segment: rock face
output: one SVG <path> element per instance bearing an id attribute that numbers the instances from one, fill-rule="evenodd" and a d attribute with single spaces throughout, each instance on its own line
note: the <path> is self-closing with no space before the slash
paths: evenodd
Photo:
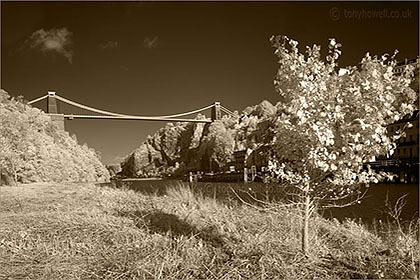
<path id="1" fill-rule="evenodd" d="M 151 136 L 123 161 L 122 165 L 122 175 L 128 177 L 158 177 L 172 173 L 177 169 L 181 169 L 185 170 L 199 168 L 200 160 L 197 159 L 199 149 L 203 136 L 206 124 L 202 123 L 170 123 Z"/>
<path id="2" fill-rule="evenodd" d="M 200 123 L 168 123 L 145 141 L 121 163 L 123 177 L 160 177 L 168 175 L 181 175 L 189 171 L 197 170 L 206 171 L 219 171 L 233 159 L 233 152 L 245 149 L 255 149 L 261 144 L 266 144 L 270 142 L 273 136 L 272 131 L 278 108 L 266 100 L 259 104 L 245 109 L 242 114 L 229 117 L 225 116 L 220 120 L 210 124 Z M 196 118 L 205 118 L 200 115 Z"/>

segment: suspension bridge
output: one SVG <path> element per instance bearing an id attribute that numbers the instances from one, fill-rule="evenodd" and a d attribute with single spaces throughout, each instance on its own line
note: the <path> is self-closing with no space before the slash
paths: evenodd
<path id="1" fill-rule="evenodd" d="M 170 115 L 158 116 L 148 116 L 130 115 L 117 113 L 99 109 L 85 105 L 79 103 L 65 98 L 58 95 L 55 92 L 49 91 L 48 94 L 27 102 L 31 105 L 42 100 L 47 99 L 47 108 L 46 113 L 50 116 L 52 120 L 60 129 L 64 130 L 64 120 L 83 119 L 106 119 L 129 120 L 157 121 L 174 122 L 185 122 L 208 123 L 221 119 L 223 113 L 232 116 L 236 115 L 230 110 L 221 105 L 219 101 L 199 109 L 194 110 L 187 112 Z M 67 104 L 93 113 L 99 114 L 101 115 L 89 115 L 69 114 L 59 113 L 58 111 L 57 100 Z M 179 118 L 182 117 L 188 116 L 205 111 L 211 109 L 211 117 L 202 119 L 184 118 Z"/>

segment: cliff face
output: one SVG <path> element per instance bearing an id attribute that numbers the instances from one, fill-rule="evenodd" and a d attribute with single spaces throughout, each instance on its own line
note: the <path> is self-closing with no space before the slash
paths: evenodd
<path id="1" fill-rule="evenodd" d="M 250 148 L 255 149 L 258 145 L 269 143 L 273 137 L 272 130 L 277 112 L 277 108 L 267 101 L 263 101 L 259 104 L 245 109 L 243 114 L 230 117 L 224 116 L 221 121 L 216 121 L 210 124 L 200 123 L 168 123 L 145 141 L 121 163 L 122 175 L 126 177 L 159 177 L 169 175 L 181 175 L 190 170 L 211 170 L 216 171 L 221 169 L 232 160 L 232 155 L 234 151 Z M 196 118 L 205 118 L 200 115 Z"/>
<path id="2" fill-rule="evenodd" d="M 172 173 L 177 169 L 192 169 L 199 168 L 200 159 L 198 158 L 199 154 L 199 149 L 205 130 L 206 124 L 202 123 L 168 123 L 166 126 L 160 129 L 152 136 L 151 136 L 126 158 L 121 165 L 123 176 L 130 177 L 152 177 L 166 175 Z"/>

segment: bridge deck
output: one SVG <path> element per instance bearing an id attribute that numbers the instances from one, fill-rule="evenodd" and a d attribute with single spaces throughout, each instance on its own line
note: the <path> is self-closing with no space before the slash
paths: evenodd
<path id="1" fill-rule="evenodd" d="M 213 122 L 209 119 L 190 119 L 168 118 L 161 118 L 147 117 L 125 116 L 108 116 L 86 115 L 66 115 L 65 113 L 64 118 L 70 120 L 75 119 L 106 119 L 127 120 L 136 120 L 157 121 L 178 122 L 190 122 L 205 123 L 209 123 Z"/>

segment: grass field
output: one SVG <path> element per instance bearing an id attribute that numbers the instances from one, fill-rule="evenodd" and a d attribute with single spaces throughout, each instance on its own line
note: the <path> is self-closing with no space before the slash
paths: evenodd
<path id="1" fill-rule="evenodd" d="M 236 203 L 227 204 L 195 193 L 184 187 L 174 186 L 164 195 L 137 193 L 131 190 L 97 186 L 92 184 L 31 184 L 21 186 L 0 188 L 0 279 L 340 279 L 357 278 L 414 279 L 419 273 L 419 262 L 418 221 L 406 226 L 403 230 L 389 224 L 370 230 L 354 221 L 327 220 L 319 216 L 314 216 L 310 223 L 310 256 L 306 257 L 300 253 L 300 211 L 294 206 L 275 204 L 262 208 Z"/>

